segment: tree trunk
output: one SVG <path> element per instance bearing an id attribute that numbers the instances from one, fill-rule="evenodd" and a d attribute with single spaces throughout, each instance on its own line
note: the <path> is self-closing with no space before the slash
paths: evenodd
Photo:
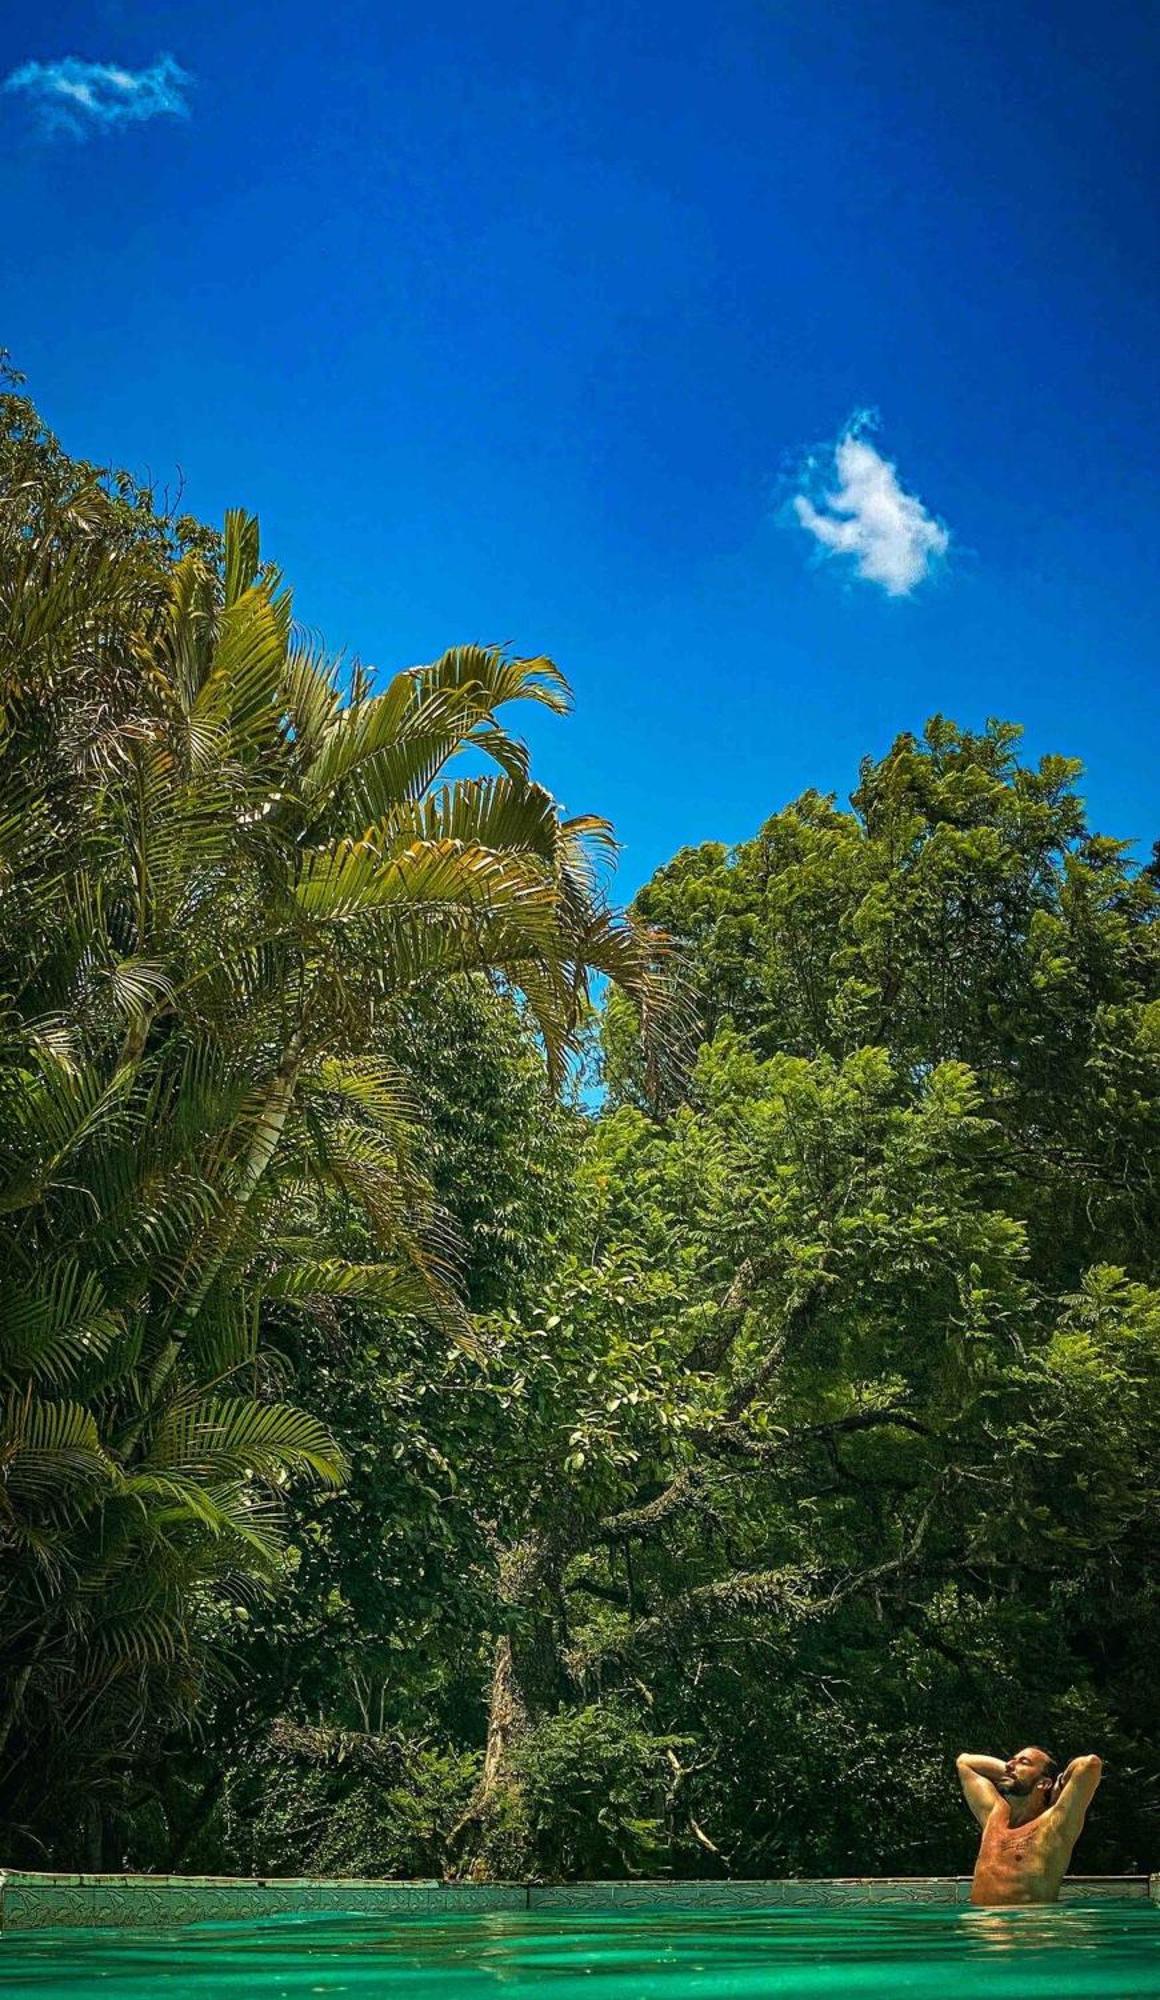
<path id="1" fill-rule="evenodd" d="M 446 1840 L 449 1870 L 476 1879 L 522 1879 L 533 1867 L 525 1799 L 516 1753 L 539 1715 L 550 1713 L 572 1692 L 562 1654 L 562 1634 L 558 1610 L 560 1569 L 565 1553 L 559 1536 L 534 1531 L 525 1540 L 502 1551 L 499 1558 L 499 1601 L 514 1612 L 513 1629 L 496 1638 L 489 1681 L 487 1735 L 482 1771 L 468 1807 Z"/>
<path id="2" fill-rule="evenodd" d="M 505 1634 L 497 1640 L 490 1685 L 487 1744 L 479 1794 L 484 1801 L 503 1780 L 509 1769 L 511 1752 L 528 1725 L 527 1706 L 517 1680 L 513 1647 L 509 1636 Z"/>
<path id="3" fill-rule="evenodd" d="M 91 1797 L 86 1801 L 84 1845 L 86 1872 L 100 1874 L 104 1866 L 105 1822 L 102 1804 L 95 1798 Z"/>
<path id="4" fill-rule="evenodd" d="M 12 1687 L 0 1720 L 0 1757 L 6 1749 L 11 1731 L 20 1711 L 29 1682 L 46 1642 L 48 1634 L 48 1626 L 42 1626 L 28 1660 L 14 1677 Z"/>
<path id="5" fill-rule="evenodd" d="M 512 1764 L 513 1754 L 529 1726 L 528 1706 L 519 1678 L 511 1635 L 504 1633 L 496 1640 L 488 1692 L 488 1726 L 483 1767 L 468 1808 L 447 1839 L 450 1870 L 474 1880 L 517 1878 L 526 1872 L 525 1814 L 521 1781 Z"/>
<path id="6" fill-rule="evenodd" d="M 208 1825 L 220 1802 L 225 1789 L 227 1773 L 223 1766 L 211 1778 L 195 1802 L 184 1828 L 175 1836 L 166 1861 L 167 1872 L 176 1873 L 181 1870 L 191 1849 Z"/>

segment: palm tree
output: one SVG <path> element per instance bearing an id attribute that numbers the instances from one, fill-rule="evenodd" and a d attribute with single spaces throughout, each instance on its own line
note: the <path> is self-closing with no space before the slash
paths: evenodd
<path id="1" fill-rule="evenodd" d="M 608 908 L 599 890 L 599 860 L 612 841 L 605 821 L 562 818 L 505 719 L 517 700 L 565 709 L 567 686 L 551 663 L 468 646 L 374 688 L 300 639 L 280 577 L 260 562 L 257 521 L 229 515 L 219 565 L 194 552 L 171 564 L 102 534 L 102 497 L 90 490 L 46 514 L 10 501 L 0 517 L 0 889 L 0 1213 L 0 1606 L 0 1781 L 16 1814 L 43 1779 L 46 1742 L 93 1759 L 193 1700 L 214 1613 L 279 1565 L 279 1492 L 292 1477 L 340 1482 L 342 1451 L 311 1416 L 280 1400 L 277 1328 L 323 1299 L 358 1294 L 473 1344 L 454 1289 L 454 1251 L 423 1172 L 406 1079 L 373 1054 L 377 1028 L 414 993 L 467 974 L 522 995 L 557 1074 L 583 1023 L 591 977 L 609 976 L 637 1003 L 649 1045 L 662 1053 L 673 994 L 663 939 Z M 350 1258 L 353 1214 L 367 1254 Z M 448 771 L 466 753 L 474 775 Z"/>

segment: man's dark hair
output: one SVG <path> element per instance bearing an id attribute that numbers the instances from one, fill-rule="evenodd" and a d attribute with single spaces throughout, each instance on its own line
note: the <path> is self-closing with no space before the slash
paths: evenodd
<path id="1" fill-rule="evenodd" d="M 1054 1782 L 1060 1773 L 1061 1767 L 1058 1759 L 1051 1753 L 1039 1746 L 1044 1756 L 1048 1761 L 1043 1776 Z"/>

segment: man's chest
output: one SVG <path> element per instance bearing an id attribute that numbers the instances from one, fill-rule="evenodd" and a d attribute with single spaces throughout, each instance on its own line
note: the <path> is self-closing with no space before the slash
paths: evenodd
<path id="1" fill-rule="evenodd" d="M 1059 1864 L 1058 1844 L 1047 1826 L 1035 1825 L 1023 1829 L 1000 1826 L 985 1829 L 979 1859 L 1013 1877 L 1037 1878 L 1052 1872 Z"/>

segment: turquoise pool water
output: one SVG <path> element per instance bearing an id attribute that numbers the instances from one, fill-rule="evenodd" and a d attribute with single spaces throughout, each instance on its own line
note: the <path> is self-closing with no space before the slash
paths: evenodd
<path id="1" fill-rule="evenodd" d="M 585 1994 L 593 2000 L 833 2000 L 907 1996 L 907 2000 L 1038 2000 L 1131 2000 L 1160 1995 L 1160 1910 L 1127 1902 L 986 1913 L 961 1907 L 882 1907 L 840 1910 L 776 1909 L 743 1912 L 461 1915 L 440 1920 L 327 1916 L 199 1926 L 168 1934 L 80 1931 L 9 1934 L 0 1940 L 0 1984 L 5 2000 L 153 2000 L 315 2000 L 348 1995 L 350 2000 L 515 2000 Z"/>

